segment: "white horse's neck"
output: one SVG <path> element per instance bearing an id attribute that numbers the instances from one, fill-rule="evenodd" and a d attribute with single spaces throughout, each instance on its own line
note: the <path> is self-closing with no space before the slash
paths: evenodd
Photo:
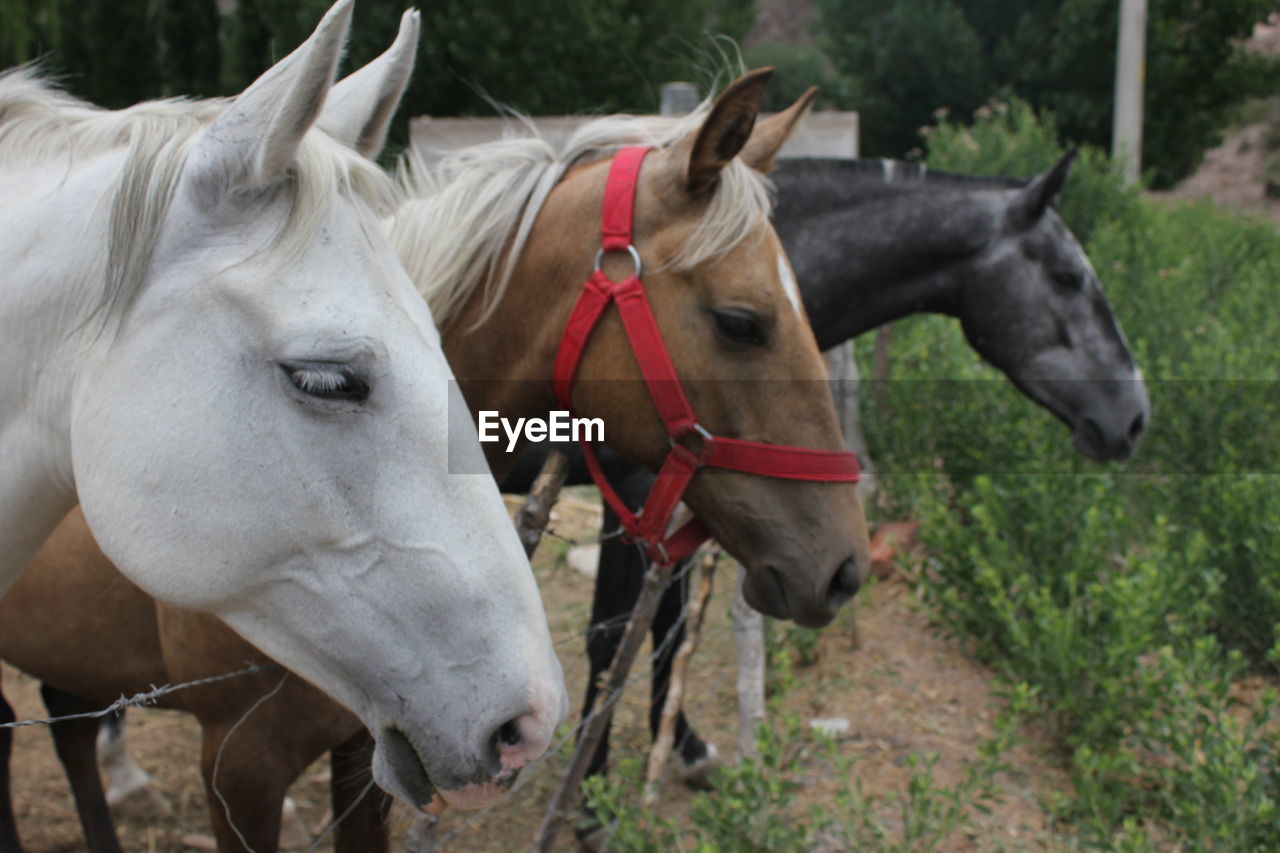
<path id="1" fill-rule="evenodd" d="M 0 231 L 7 237 L 0 245 L 0 287 L 6 291 L 0 314 L 0 543 L 0 591 L 8 588 L 64 514 L 76 503 L 71 463 L 70 424 L 72 392 L 84 366 L 90 362 L 98 325 L 90 320 L 103 286 L 110 204 L 109 193 L 124 157 L 123 151 L 102 156 L 69 169 L 66 161 L 40 167 L 0 171 Z"/>

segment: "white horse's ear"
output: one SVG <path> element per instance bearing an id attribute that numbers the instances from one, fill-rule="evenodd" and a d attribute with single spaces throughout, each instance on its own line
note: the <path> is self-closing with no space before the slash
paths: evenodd
<path id="1" fill-rule="evenodd" d="M 331 87 L 350 22 L 353 0 L 337 0 L 320 22 L 313 34 L 289 55 L 269 69 L 234 100 L 197 141 L 191 156 L 200 180 L 221 191 L 230 189 L 249 190 L 266 188 L 283 177 L 294 160 L 302 140 L 319 115 Z"/>
<path id="2" fill-rule="evenodd" d="M 382 148 L 392 119 L 412 75 L 419 36 L 420 16 L 417 10 L 409 9 L 402 17 L 398 35 L 389 49 L 379 57 L 334 85 L 318 121 L 319 127 L 365 156 L 373 159 Z"/>
<path id="3" fill-rule="evenodd" d="M 776 155 L 795 130 L 801 120 L 807 113 L 818 90 L 818 86 L 812 86 L 792 105 L 785 110 L 758 122 L 740 156 L 751 167 L 762 172 L 772 171 Z"/>
<path id="4" fill-rule="evenodd" d="M 773 72 L 773 68 L 762 68 L 750 72 L 735 81 L 720 94 L 690 147 L 686 178 L 687 190 L 696 194 L 704 192 L 714 185 L 721 171 L 744 147 L 751 135 L 765 90 Z"/>

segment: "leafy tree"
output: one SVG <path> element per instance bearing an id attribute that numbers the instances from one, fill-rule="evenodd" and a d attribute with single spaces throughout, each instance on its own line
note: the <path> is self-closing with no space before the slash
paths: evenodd
<path id="1" fill-rule="evenodd" d="M 815 101 L 815 109 L 836 108 L 848 99 L 844 78 L 839 75 L 825 55 L 807 46 L 781 42 L 764 42 L 746 50 L 743 55 L 748 68 L 772 66 L 775 70 L 761 106 L 767 111 L 779 111 L 789 106 L 812 85 L 820 86 Z"/>
<path id="2" fill-rule="evenodd" d="M 754 0 L 560 0 L 537 4 L 517 0 L 439 0 L 426 11 L 419 62 L 401 116 L 493 114 L 490 98 L 533 115 L 657 108 L 659 84 L 672 79 L 693 80 L 707 88 L 728 64 L 724 46 L 706 38 L 712 31 L 740 40 L 755 19 Z M 214 0 L 0 0 L 0 68 L 43 55 L 74 92 L 104 106 L 121 106 L 152 97 L 176 94 L 233 94 L 307 37 L 333 0 L 238 0 L 233 11 L 220 17 Z M 357 7 L 344 68 L 353 69 L 379 55 L 392 42 L 407 0 L 361 0 Z M 395 137 L 406 139 L 403 118 Z"/>
<path id="3" fill-rule="evenodd" d="M 60 0 L 61 38 L 54 48 L 50 63 L 53 69 L 66 72 L 65 82 L 72 91 L 101 106 L 120 108 L 144 98 L 163 94 L 156 67 L 156 40 L 154 22 L 148 8 L 148 0 Z"/>
<path id="4" fill-rule="evenodd" d="M 534 115 L 657 108 L 659 85 L 671 79 L 689 79 L 706 84 L 725 63 L 712 57 L 716 47 L 704 35 L 712 31 L 741 39 L 755 18 L 754 0 L 563 0 L 536 4 L 515 0 L 437 0 L 424 17 L 422 48 L 401 115 L 490 115 L 495 110 L 489 99 Z M 245 72 L 263 68 L 307 37 L 329 0 L 239 0 L 228 61 Z M 362 0 L 357 10 L 345 67 L 355 68 L 382 52 L 394 37 L 404 2 L 400 0 Z M 404 140 L 403 118 L 392 136 Z"/>
<path id="5" fill-rule="evenodd" d="M 58 35 L 60 0 L 0 0 L 0 68 L 35 60 Z"/>
<path id="6" fill-rule="evenodd" d="M 1015 95 L 1055 114 L 1060 130 L 1070 140 L 1109 148 L 1118 11 L 1117 0 L 897 0 L 889 5 L 875 0 L 817 0 L 823 44 L 835 67 L 850 78 L 850 106 L 863 111 L 864 147 L 869 152 L 898 155 L 917 144 L 917 132 L 941 107 L 966 116 L 993 96 Z M 1166 185 L 1194 168 L 1205 149 L 1214 145 L 1231 109 L 1246 97 L 1266 93 L 1280 80 L 1274 62 L 1246 55 L 1237 43 L 1276 6 L 1275 0 L 1150 0 L 1143 160 L 1156 184 Z"/>
<path id="7" fill-rule="evenodd" d="M 213 96 L 220 93 L 221 46 L 218 37 L 221 20 L 215 0 L 154 0 L 154 23 L 158 44 L 157 69 L 167 95 Z"/>

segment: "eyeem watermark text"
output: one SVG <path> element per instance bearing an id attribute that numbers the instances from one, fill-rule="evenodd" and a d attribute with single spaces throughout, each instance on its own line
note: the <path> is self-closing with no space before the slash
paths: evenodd
<path id="1" fill-rule="evenodd" d="M 604 441 L 604 424 L 601 418 L 572 417 L 569 411 L 554 410 L 549 413 L 549 418 L 518 418 L 513 422 L 493 410 L 480 410 L 478 414 L 477 431 L 480 443 L 492 443 L 502 440 L 499 430 L 506 436 L 507 442 L 506 452 L 512 452 L 522 436 L 529 442 Z"/>

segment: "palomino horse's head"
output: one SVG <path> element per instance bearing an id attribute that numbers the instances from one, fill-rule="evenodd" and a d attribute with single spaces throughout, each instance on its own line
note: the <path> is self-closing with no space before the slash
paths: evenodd
<path id="1" fill-rule="evenodd" d="M 538 383 L 538 393 L 549 393 L 549 363 L 600 245 L 601 211 L 611 152 L 621 144 L 646 142 L 656 147 L 640 167 L 635 202 L 634 245 L 643 264 L 642 280 L 663 338 L 701 426 L 718 436 L 828 450 L 844 449 L 822 362 L 786 257 L 770 224 L 766 179 L 753 167 L 766 168 L 803 110 L 752 130 L 769 72 L 755 72 L 731 85 L 711 108 L 682 121 L 603 119 L 583 127 L 560 162 L 573 163 L 544 198 L 504 294 L 488 307 L 471 300 L 447 326 L 446 341 L 461 373 L 487 379 L 513 373 Z M 824 625 L 857 590 L 867 571 L 866 529 L 857 489 L 852 483 L 802 482 L 702 468 L 684 498 L 715 536 L 747 569 L 746 599 L 761 612 L 811 625 Z M 577 372 L 571 403 L 580 416 L 604 419 L 606 444 L 655 469 L 670 450 L 667 436 L 631 351 L 616 310 L 610 308 L 591 336 Z M 459 176 L 503 155 L 534 184 L 518 156 L 541 156 L 535 146 L 499 142 L 490 155 L 471 153 L 458 170 Z M 461 178 L 464 191 L 446 187 L 436 208 L 460 210 L 480 195 Z M 530 352 L 517 364 L 500 361 L 517 334 L 531 337 Z M 613 253 L 604 259 L 605 271 L 619 281 L 630 271 L 627 253 Z M 412 238 L 406 230 L 402 245 L 412 252 Z"/>
<path id="2" fill-rule="evenodd" d="M 1109 306 L 1097 274 L 1078 241 L 1064 223 L 1052 203 L 1065 182 L 1075 156 L 1073 152 L 1022 188 L 1000 192 L 994 224 L 995 234 L 968 265 L 957 309 L 966 337 L 982 356 L 1006 373 L 1017 386 L 1067 424 L 1073 430 L 1075 447 L 1081 454 L 1098 461 L 1128 459 L 1150 418 L 1150 405 L 1145 384 Z"/>
<path id="3" fill-rule="evenodd" d="M 432 318 L 385 239 L 372 201 L 393 189 L 384 175 L 342 141 L 376 149 L 408 78 L 417 41 L 417 14 L 407 13 L 393 50 L 333 93 L 339 107 L 326 115 L 325 133 L 311 129 L 326 101 L 350 17 L 351 0 L 339 0 L 309 39 L 208 121 L 127 165 L 123 193 L 149 199 L 140 205 L 118 200 L 113 216 L 113 273 L 123 268 L 121 290 L 110 295 L 107 325 L 75 391 L 72 437 L 76 488 L 95 536 L 109 557 L 144 589 L 166 602 L 215 613 L 257 646 L 355 711 L 376 737 L 375 771 L 380 784 L 416 806 L 427 804 L 437 789 L 457 805 L 483 805 L 523 765 L 543 752 L 567 704 L 534 580 L 492 480 L 448 474 L 447 434 L 471 425 L 451 423 L 450 374 Z M 170 170 L 166 193 L 127 182 L 163 182 Z M 145 255 L 127 242 L 154 237 Z"/>

